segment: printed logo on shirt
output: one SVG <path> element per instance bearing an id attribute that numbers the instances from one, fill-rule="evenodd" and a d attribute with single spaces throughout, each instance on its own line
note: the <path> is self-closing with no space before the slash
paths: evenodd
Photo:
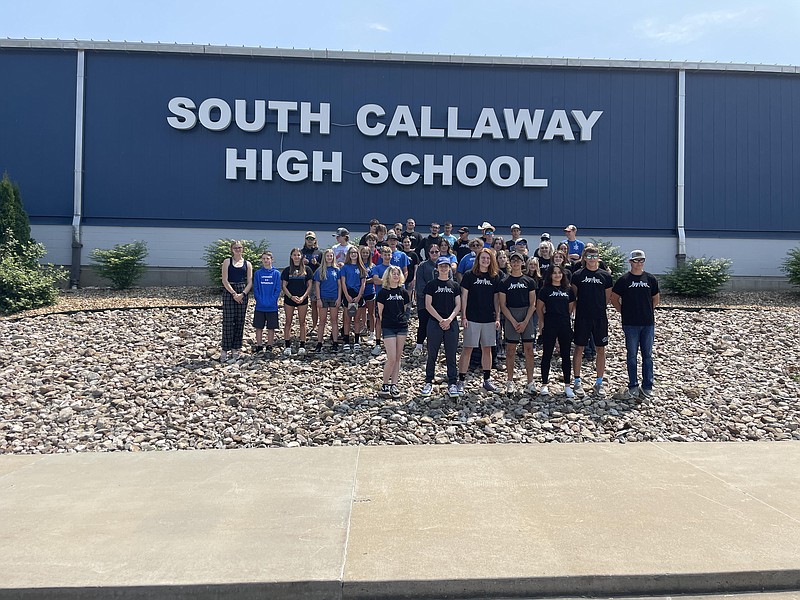
<path id="1" fill-rule="evenodd" d="M 435 293 L 446 293 L 453 294 L 454 292 L 452 288 L 448 287 L 438 287 L 435 291 Z"/>
<path id="2" fill-rule="evenodd" d="M 479 278 L 474 281 L 474 284 L 479 285 L 489 285 L 489 286 L 493 285 L 492 281 L 488 279 Z"/>
<path id="3" fill-rule="evenodd" d="M 403 296 L 400 294 L 389 294 L 387 298 L 387 300 L 403 300 Z"/>
<path id="4" fill-rule="evenodd" d="M 581 283 L 587 283 L 603 285 L 603 280 L 599 278 L 595 277 L 587 277 L 583 279 Z"/>
<path id="5" fill-rule="evenodd" d="M 648 282 L 644 281 L 638 281 L 640 282 L 633 281 L 629 286 L 629 288 L 650 288 Z"/>
<path id="6" fill-rule="evenodd" d="M 511 283 L 508 288 L 509 291 L 517 289 L 528 289 L 528 287 L 525 283 L 521 282 L 517 282 L 519 283 Z"/>
<path id="7" fill-rule="evenodd" d="M 569 297 L 569 293 L 559 290 L 553 290 L 550 295 L 550 297 Z"/>

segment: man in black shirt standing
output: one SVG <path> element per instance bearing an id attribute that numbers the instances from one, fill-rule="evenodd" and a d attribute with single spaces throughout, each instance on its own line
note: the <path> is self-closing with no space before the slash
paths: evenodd
<path id="1" fill-rule="evenodd" d="M 622 314 L 622 326 L 625 337 L 627 356 L 628 386 L 618 394 L 616 398 L 624 400 L 639 399 L 641 395 L 649 399 L 652 395 L 654 375 L 652 352 L 654 340 L 654 309 L 660 302 L 660 293 L 658 281 L 653 275 L 644 271 L 645 251 L 635 250 L 630 253 L 630 271 L 621 276 L 613 286 L 610 300 L 615 309 Z M 642 355 L 642 385 L 638 387 L 637 365 L 639 348 Z"/>
<path id="2" fill-rule="evenodd" d="M 420 233 L 415 231 L 415 221 L 413 218 L 409 217 L 406 222 L 405 230 L 400 235 L 400 239 L 401 241 L 407 238 L 411 238 L 411 249 L 419 255 L 422 245 L 423 237 Z"/>
<path id="3" fill-rule="evenodd" d="M 452 250 L 456 255 L 457 261 L 459 262 L 467 255 L 471 252 L 469 235 L 470 231 L 468 227 L 461 227 L 458 231 L 459 237 L 454 245 L 453 244 Z"/>
<path id="4" fill-rule="evenodd" d="M 422 239 L 422 252 L 421 257 L 427 260 L 429 259 L 428 250 L 433 244 L 438 246 L 441 239 L 440 232 L 440 225 L 436 222 L 432 222 L 430 226 L 430 235 Z"/>
<path id="5" fill-rule="evenodd" d="M 606 395 L 602 386 L 606 363 L 605 350 L 608 340 L 608 322 L 606 308 L 611 296 L 612 278 L 608 272 L 599 268 L 599 252 L 594 248 L 585 253 L 586 265 L 574 274 L 571 281 L 572 289 L 577 298 L 574 331 L 575 350 L 573 360 L 574 381 L 573 390 L 578 398 L 584 395 L 581 379 L 581 368 L 584 349 L 587 345 L 591 336 L 594 336 L 597 351 L 596 360 L 597 376 L 592 390 L 599 397 Z"/>

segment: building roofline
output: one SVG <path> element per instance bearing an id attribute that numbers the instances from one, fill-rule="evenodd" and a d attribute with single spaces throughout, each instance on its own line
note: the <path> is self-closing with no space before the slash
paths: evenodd
<path id="1" fill-rule="evenodd" d="M 215 56 L 237 56 L 363 61 L 373 62 L 378 61 L 462 65 L 538 67 L 559 68 L 591 68 L 595 69 L 614 68 L 645 70 L 723 71 L 763 73 L 800 74 L 800 66 L 739 63 L 727 63 L 696 61 L 620 59 L 528 57 L 431 54 L 419 53 L 370 52 L 320 49 L 290 49 L 220 45 L 79 40 L 43 39 L 18 39 L 6 38 L 0 40 L 0 49 L 24 49 L 79 50 L 125 52 L 143 52 L 173 54 L 195 54 Z"/>

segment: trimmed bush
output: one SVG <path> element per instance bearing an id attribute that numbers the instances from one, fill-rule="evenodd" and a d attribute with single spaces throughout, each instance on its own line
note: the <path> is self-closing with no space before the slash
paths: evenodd
<path id="1" fill-rule="evenodd" d="M 795 286 L 800 286 L 800 247 L 788 250 L 786 258 L 782 264 L 781 269 L 787 276 L 790 283 Z"/>
<path id="2" fill-rule="evenodd" d="M 212 285 L 221 286 L 221 266 L 225 259 L 231 257 L 232 253 L 230 249 L 233 239 L 218 239 L 205 247 L 204 257 L 208 270 L 209 279 Z M 262 239 L 258 243 L 248 240 L 242 240 L 243 246 L 243 257 L 253 265 L 254 271 L 261 267 L 260 257 L 263 252 L 269 249 L 269 243 Z"/>
<path id="3" fill-rule="evenodd" d="M 611 241 L 596 239 L 590 240 L 597 246 L 601 260 L 602 260 L 611 273 L 613 278 L 616 279 L 626 272 L 627 268 L 626 255 L 622 253 L 619 247 L 613 245 Z"/>
<path id="4" fill-rule="evenodd" d="M 6 248 L 20 254 L 31 240 L 29 218 L 23 207 L 19 187 L 11 182 L 7 173 L 4 173 L 0 185 L 0 244 L 4 244 L 13 237 L 15 244 Z"/>
<path id="5" fill-rule="evenodd" d="M 0 245 L 0 313 L 9 314 L 53 304 L 58 296 L 57 283 L 67 277 L 66 269 L 48 264 L 39 264 L 38 260 L 46 255 L 45 247 L 41 244 L 30 241 L 21 245 L 14 236 L 11 230 L 7 229 Z"/>
<path id="6" fill-rule="evenodd" d="M 688 257 L 685 263 L 667 272 L 664 277 L 664 287 L 668 290 L 680 295 L 696 297 L 709 296 L 719 291 L 720 287 L 730 279 L 730 269 L 732 262 L 728 259 L 717 259 L 704 257 L 698 258 Z"/>
<path id="7" fill-rule="evenodd" d="M 144 260 L 148 254 L 146 243 L 141 240 L 126 244 L 119 244 L 109 249 L 96 249 L 91 252 L 90 257 L 95 263 L 94 267 L 101 276 L 111 281 L 113 289 L 126 289 L 132 287 L 142 276 L 147 268 Z"/>

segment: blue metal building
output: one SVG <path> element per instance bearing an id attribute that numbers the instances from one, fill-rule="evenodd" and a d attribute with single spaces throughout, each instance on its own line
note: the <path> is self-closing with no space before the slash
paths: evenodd
<path id="1" fill-rule="evenodd" d="M 432 220 L 474 227 L 487 219 L 502 233 L 515 221 L 533 241 L 545 230 L 560 240 L 564 225 L 576 223 L 580 239 L 609 238 L 626 250 L 641 246 L 649 253 L 648 268 L 658 273 L 672 267 L 680 254 L 730 257 L 737 276 L 776 276 L 779 260 L 800 238 L 800 68 L 697 63 L 409 55 L 150 44 L 0 40 L 0 66 L 7 92 L 0 95 L 0 167 L 20 185 L 36 238 L 46 244 L 53 263 L 87 265 L 90 249 L 140 239 L 148 241 L 151 265 L 168 281 L 180 281 L 188 269 L 202 266 L 203 246 L 219 237 L 269 238 L 280 263 L 308 228 L 317 231 L 322 245 L 339 225 L 361 233 L 372 216 L 390 224 L 412 215 L 423 233 Z"/>

